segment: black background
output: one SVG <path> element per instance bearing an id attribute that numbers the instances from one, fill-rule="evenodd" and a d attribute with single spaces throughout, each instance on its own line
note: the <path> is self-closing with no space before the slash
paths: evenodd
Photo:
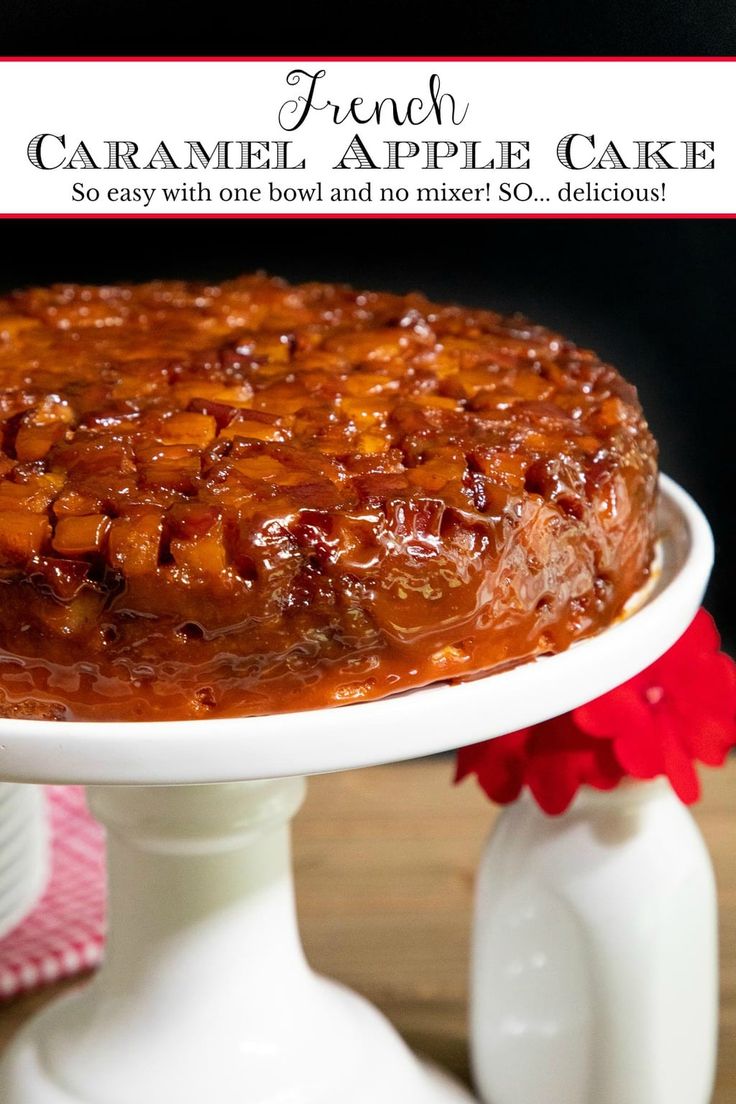
<path id="1" fill-rule="evenodd" d="M 4 0 L 0 17 L 0 49 L 3 54 L 180 55 L 408 55 L 712 55 L 736 53 L 736 6 L 729 0 L 516 0 L 456 0 L 451 5 L 423 4 L 413 0 L 285 0 L 263 3 L 191 3 L 181 0 Z"/>
<path id="2" fill-rule="evenodd" d="M 715 220 L 150 220 L 31 220 L 15 224 L 20 247 L 6 252 L 0 263 L 0 281 L 4 287 L 69 280 L 95 282 L 171 277 L 219 279 L 259 268 L 293 279 L 345 280 L 358 285 L 401 291 L 419 288 L 434 297 L 521 312 L 562 332 L 616 364 L 638 387 L 644 408 L 661 446 L 661 467 L 694 494 L 713 523 L 718 544 L 717 563 L 708 601 L 731 648 L 736 642 L 736 589 L 733 582 L 736 542 L 734 521 L 735 297 L 736 221 Z"/>

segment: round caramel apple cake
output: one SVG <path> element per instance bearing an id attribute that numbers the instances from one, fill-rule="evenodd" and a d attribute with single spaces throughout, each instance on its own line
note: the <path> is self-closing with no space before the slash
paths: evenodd
<path id="1" fill-rule="evenodd" d="M 632 386 L 596 355 L 523 318 L 432 303 L 417 293 L 404 296 L 315 283 L 296 286 L 256 274 L 219 285 L 159 282 L 136 286 L 60 286 L 16 292 L 0 302 L 0 715 L 67 720 L 163 720 L 272 713 L 367 701 L 441 680 L 465 680 L 563 648 L 608 626 L 647 577 L 653 553 L 657 452 Z"/>

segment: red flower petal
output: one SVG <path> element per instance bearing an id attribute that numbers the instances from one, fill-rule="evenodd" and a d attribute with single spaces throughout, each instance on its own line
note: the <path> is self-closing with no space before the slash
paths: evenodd
<path id="1" fill-rule="evenodd" d="M 603 790 L 611 789 L 620 782 L 623 773 L 614 755 L 610 742 L 591 737 L 577 731 L 572 721 L 571 714 L 555 719 L 553 724 L 541 724 L 534 727 L 527 747 L 528 751 L 524 779 L 541 808 L 552 815 L 558 814 L 567 808 L 581 785 L 590 785 Z"/>
<path id="2" fill-rule="evenodd" d="M 685 804 L 691 804 L 698 800 L 700 793 L 700 782 L 693 762 L 682 747 L 677 735 L 676 726 L 672 724 L 671 718 L 664 716 L 660 720 L 659 728 L 664 761 L 664 772 L 669 779 L 676 793 Z"/>
<path id="3" fill-rule="evenodd" d="M 454 780 L 457 784 L 470 774 L 475 772 L 478 766 L 482 761 L 485 746 L 484 742 L 460 748 L 457 753 L 455 778 Z"/>
<path id="4" fill-rule="evenodd" d="M 557 755 L 553 753 L 536 757 L 528 764 L 525 774 L 525 781 L 542 810 L 551 815 L 558 815 L 568 808 L 582 783 L 584 771 L 578 759 L 574 754 Z"/>
<path id="5" fill-rule="evenodd" d="M 625 772 L 633 777 L 641 779 L 651 779 L 665 772 L 665 761 L 663 751 L 656 739 L 652 738 L 651 733 L 637 732 L 620 737 L 613 742 L 614 752 L 618 761 Z"/>
<path id="6" fill-rule="evenodd" d="M 733 724 L 725 723 L 722 718 L 704 714 L 695 719 L 686 731 L 681 734 L 680 739 L 684 749 L 692 758 L 710 766 L 722 766 L 733 744 Z"/>
<path id="7" fill-rule="evenodd" d="M 456 782 L 460 781 L 469 774 L 475 773 L 481 786 L 490 798 L 500 804 L 507 804 L 518 797 L 522 787 L 524 752 L 529 730 L 521 730 L 510 734 L 461 749 L 458 754 Z"/>
<path id="8" fill-rule="evenodd" d="M 542 808 L 551 815 L 565 810 L 582 784 L 610 790 L 626 774 L 643 780 L 665 774 L 684 803 L 693 803 L 701 793 L 695 763 L 719 766 L 736 743 L 736 663 L 718 651 L 720 640 L 712 618 L 702 609 L 677 643 L 655 663 L 622 686 L 572 712 L 524 730 L 462 750 L 458 756 L 457 781 L 474 772 L 484 790 L 494 800 L 504 803 L 515 800 L 526 783 Z"/>
<path id="9" fill-rule="evenodd" d="M 713 618 L 702 606 L 686 631 L 670 651 L 682 646 L 693 652 L 718 652 L 721 644 L 721 638 Z"/>
<path id="10" fill-rule="evenodd" d="M 572 715 L 575 725 L 589 735 L 601 738 L 613 738 L 622 733 L 648 725 L 649 721 L 649 710 L 646 700 L 630 682 L 573 711 Z"/>

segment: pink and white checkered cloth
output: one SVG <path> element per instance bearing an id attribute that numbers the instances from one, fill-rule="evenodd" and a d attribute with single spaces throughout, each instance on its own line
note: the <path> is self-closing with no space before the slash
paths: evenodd
<path id="1" fill-rule="evenodd" d="M 75 786 L 46 787 L 51 837 L 50 879 L 45 891 L 36 906 L 17 927 L 0 940 L 0 1001 L 37 986 L 67 977 L 99 964 L 104 946 L 105 916 L 105 871 L 103 830 L 91 817 L 86 807 L 83 788 Z"/>

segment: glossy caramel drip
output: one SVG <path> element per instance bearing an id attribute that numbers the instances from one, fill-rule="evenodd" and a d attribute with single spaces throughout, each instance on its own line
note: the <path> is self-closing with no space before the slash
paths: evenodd
<path id="1" fill-rule="evenodd" d="M 0 301 L 0 711 L 10 715 L 92 719 L 164 719 L 277 712 L 363 701 L 439 680 L 471 677 L 565 647 L 609 624 L 646 577 L 652 554 L 657 452 L 632 387 L 592 353 L 520 318 L 430 303 L 420 295 L 396 296 L 317 284 L 297 286 L 255 275 L 217 286 L 168 282 L 116 287 L 61 286 L 20 292 Z"/>

